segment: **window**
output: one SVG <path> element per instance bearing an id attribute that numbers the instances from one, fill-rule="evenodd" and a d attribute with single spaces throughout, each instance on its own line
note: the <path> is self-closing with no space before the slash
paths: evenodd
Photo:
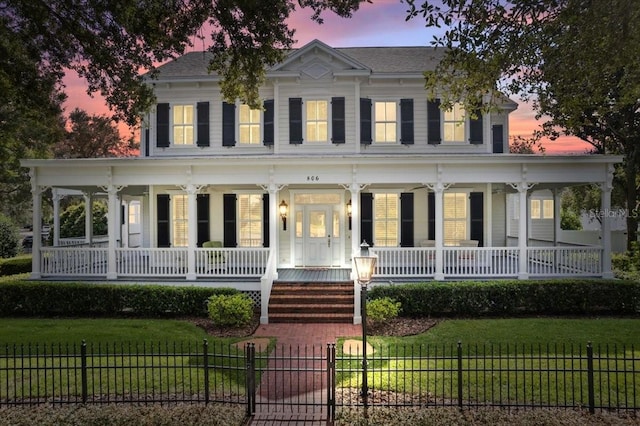
<path id="1" fill-rule="evenodd" d="M 174 144 L 181 145 L 194 144 L 194 109 L 193 105 L 173 105 L 173 136 Z"/>
<path id="2" fill-rule="evenodd" d="M 456 102 L 450 110 L 444 111 L 443 116 L 444 116 L 443 125 L 444 142 L 466 142 L 465 131 L 465 113 L 463 105 Z"/>
<path id="3" fill-rule="evenodd" d="M 311 142 L 326 142 L 328 139 L 328 101 L 324 100 L 310 100 L 306 102 L 306 141 Z"/>
<path id="4" fill-rule="evenodd" d="M 374 245 L 384 247 L 397 247 L 399 243 L 399 194 L 375 194 L 374 201 Z"/>
<path id="5" fill-rule="evenodd" d="M 128 210 L 128 221 L 129 225 L 139 225 L 140 223 L 140 202 L 138 201 L 132 201 L 129 203 Z"/>
<path id="6" fill-rule="evenodd" d="M 173 195 L 171 199 L 172 201 L 172 247 L 184 247 L 188 246 L 188 199 L 186 195 Z"/>
<path id="7" fill-rule="evenodd" d="M 554 201 L 550 199 L 543 200 L 537 199 L 530 199 L 530 211 L 531 219 L 554 219 Z"/>
<path id="8" fill-rule="evenodd" d="M 444 246 L 454 246 L 458 245 L 460 240 L 467 239 L 468 219 L 467 207 L 468 193 L 444 193 L 444 213 L 443 217 L 444 227 Z"/>
<path id="9" fill-rule="evenodd" d="M 242 104 L 239 109 L 239 140 L 241 144 L 255 145 L 260 143 L 261 111 L 258 109 L 251 109 L 248 105 Z"/>
<path id="10" fill-rule="evenodd" d="M 379 101 L 374 103 L 375 115 L 375 131 L 374 140 L 378 143 L 395 143 L 397 140 L 397 107 L 396 102 L 387 102 Z"/>
<path id="11" fill-rule="evenodd" d="M 239 234 L 239 247 L 262 247 L 262 194 L 238 194 Z"/>

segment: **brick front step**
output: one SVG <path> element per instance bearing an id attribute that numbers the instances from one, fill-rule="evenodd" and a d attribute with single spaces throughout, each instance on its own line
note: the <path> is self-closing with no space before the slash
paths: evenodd
<path id="1" fill-rule="evenodd" d="M 269 323 L 325 323 L 329 322 L 352 323 L 354 306 L 354 288 L 352 282 L 342 283 L 282 283 L 274 282 L 269 303 Z"/>

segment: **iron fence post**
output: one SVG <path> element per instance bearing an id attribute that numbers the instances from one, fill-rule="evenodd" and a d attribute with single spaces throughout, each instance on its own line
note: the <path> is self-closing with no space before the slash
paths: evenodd
<path id="1" fill-rule="evenodd" d="M 327 346 L 327 400 L 328 424 L 332 424 L 335 420 L 335 409 L 336 403 L 335 399 L 336 385 L 336 370 L 335 344 L 328 343 Z"/>
<path id="2" fill-rule="evenodd" d="M 203 338 L 203 358 L 204 374 L 205 396 L 205 404 L 208 404 L 210 401 L 210 391 L 209 386 L 210 382 L 209 373 L 208 347 L 208 340 Z"/>
<path id="3" fill-rule="evenodd" d="M 461 341 L 458 341 L 457 346 L 457 370 L 458 378 L 457 382 L 458 398 L 458 405 L 461 410 L 463 407 L 463 380 L 462 357 L 462 345 Z"/>
<path id="4" fill-rule="evenodd" d="M 256 405 L 256 400 L 255 365 L 255 343 L 247 343 L 245 352 L 246 370 L 246 377 L 245 384 L 246 382 L 247 408 L 247 416 L 251 416 L 255 413 Z"/>
<path id="5" fill-rule="evenodd" d="M 587 347 L 587 369 L 588 391 L 588 401 L 590 415 L 595 413 L 595 404 L 594 381 L 593 353 L 592 342 L 588 342 Z"/>
<path id="6" fill-rule="evenodd" d="M 86 341 L 82 339 L 81 348 L 81 376 L 82 398 L 82 402 L 86 403 L 88 399 L 88 385 L 87 362 L 87 358 Z"/>

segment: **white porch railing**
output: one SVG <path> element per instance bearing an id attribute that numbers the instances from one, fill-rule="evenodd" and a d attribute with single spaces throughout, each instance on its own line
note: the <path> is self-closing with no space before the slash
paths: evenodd
<path id="1" fill-rule="evenodd" d="M 187 248 L 116 248 L 117 269 L 117 275 L 131 277 L 135 276 L 140 277 L 158 276 L 167 277 L 184 277 L 187 272 Z"/>
<path id="2" fill-rule="evenodd" d="M 602 274 L 602 247 L 564 247 L 530 247 L 527 249 L 528 257 L 528 262 L 530 266 L 529 275 L 532 276 L 597 276 Z"/>
<path id="3" fill-rule="evenodd" d="M 261 277 L 265 274 L 267 267 L 269 252 L 269 248 L 197 248 L 195 253 L 196 255 L 196 276 L 201 277 L 226 276 Z"/>
<path id="4" fill-rule="evenodd" d="M 108 256 L 107 249 L 103 248 L 75 247 L 41 247 L 41 260 L 40 270 L 42 276 L 105 276 L 107 273 L 107 260 Z"/>
<path id="5" fill-rule="evenodd" d="M 458 247 L 444 247 L 442 273 L 447 278 L 462 278 L 517 277 L 519 273 L 519 251 L 518 247 L 480 247 L 476 248 Z M 527 252 L 527 272 L 529 276 L 602 276 L 602 247 L 528 247 Z M 405 248 L 375 247 L 370 250 L 378 255 L 378 259 L 375 276 L 379 278 L 433 278 L 436 272 L 436 248 Z"/>
<path id="6" fill-rule="evenodd" d="M 74 237 L 70 238 L 59 238 L 59 247 L 82 246 L 89 246 L 84 237 Z M 96 236 L 92 241 L 91 246 L 94 247 L 108 247 L 108 236 Z"/>

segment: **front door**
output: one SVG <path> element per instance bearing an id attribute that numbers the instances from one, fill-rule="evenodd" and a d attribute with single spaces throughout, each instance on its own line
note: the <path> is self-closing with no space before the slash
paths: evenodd
<path id="1" fill-rule="evenodd" d="M 344 254 L 344 240 L 343 224 L 345 220 L 344 201 L 339 194 L 331 193 L 311 193 L 301 192 L 294 195 L 295 226 L 294 230 L 293 249 L 295 266 L 302 267 L 336 267 L 342 265 Z"/>
<path id="2" fill-rule="evenodd" d="M 303 207 L 304 214 L 304 218 L 303 222 L 304 232 L 303 254 L 305 266 L 330 266 L 332 263 L 332 257 L 333 211 L 332 206 L 322 205 L 307 205 Z"/>

